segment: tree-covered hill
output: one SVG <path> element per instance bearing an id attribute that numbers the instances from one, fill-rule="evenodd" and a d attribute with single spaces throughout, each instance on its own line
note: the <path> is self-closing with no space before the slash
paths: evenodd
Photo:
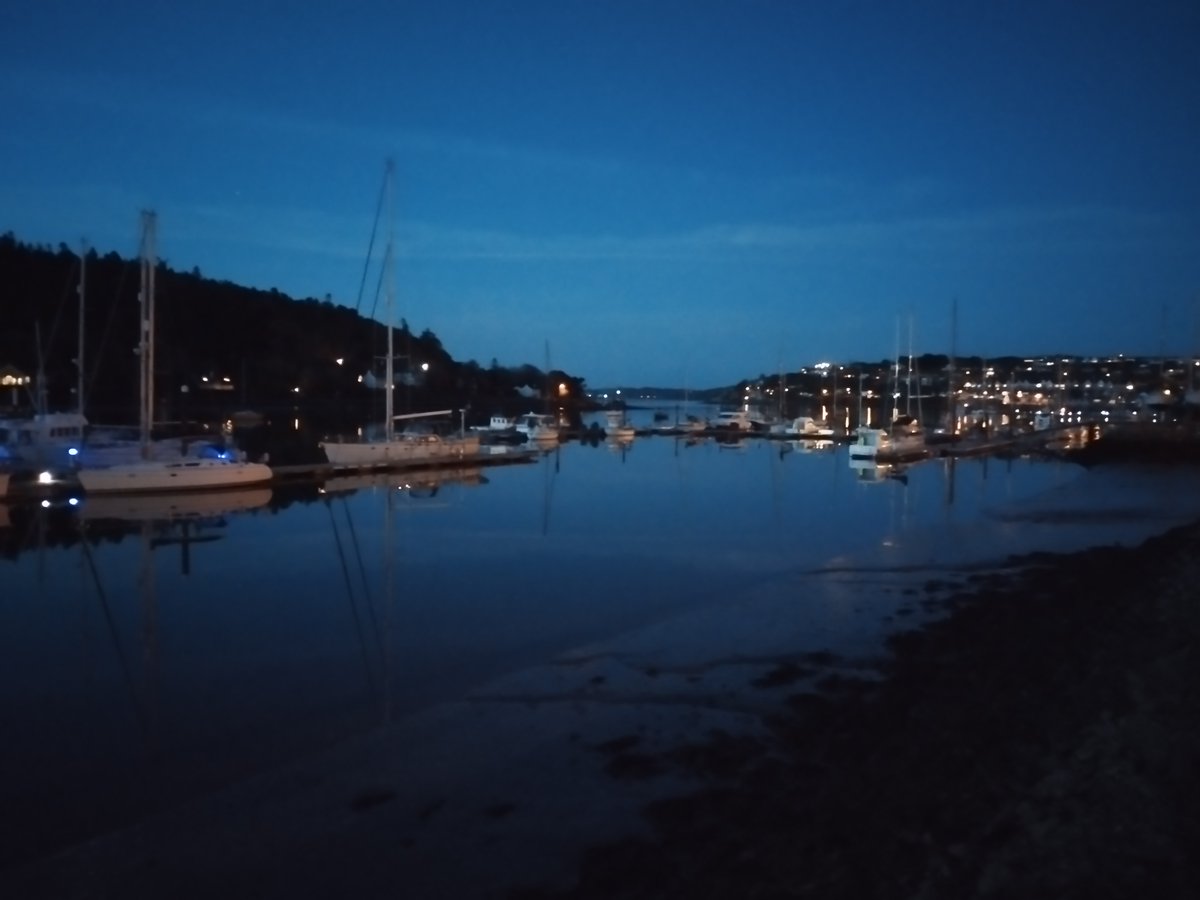
<path id="1" fill-rule="evenodd" d="M 372 373 L 382 377 L 386 344 L 386 326 L 328 300 L 304 299 L 204 278 L 199 271 L 177 272 L 161 261 L 156 270 L 155 355 L 156 389 L 163 417 L 223 415 L 240 408 L 363 411 L 379 402 L 381 391 L 371 389 Z M 40 369 L 49 409 L 75 408 L 78 377 L 81 256 L 63 244 L 56 249 L 23 245 L 10 231 L 0 238 L 0 367 L 12 366 L 36 379 Z M 138 399 L 139 260 L 91 251 L 86 255 L 84 319 L 84 406 L 94 420 L 130 419 Z M 393 335 L 398 377 L 397 404 L 469 406 L 485 417 L 489 409 L 528 402 L 528 393 L 566 384 L 565 401 L 576 402 L 583 396 L 583 380 L 560 371 L 544 372 L 531 365 L 509 368 L 456 361 L 431 331 L 412 334 L 405 323 Z M 7 391 L 0 402 L 12 400 Z"/>

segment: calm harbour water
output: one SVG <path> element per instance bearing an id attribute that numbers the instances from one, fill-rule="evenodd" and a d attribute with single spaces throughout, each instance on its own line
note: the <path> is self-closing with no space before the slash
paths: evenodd
<path id="1" fill-rule="evenodd" d="M 977 459 L 916 464 L 900 479 L 863 482 L 849 466 L 844 448 L 810 452 L 759 439 L 733 446 L 648 436 L 625 448 L 568 444 L 530 464 L 489 467 L 430 486 L 396 476 L 234 498 L 250 508 L 194 518 L 185 525 L 108 520 L 97 502 L 71 511 L 6 511 L 13 524 L 43 515 L 66 516 L 80 541 L 41 543 L 31 527 L 18 554 L 0 561 L 0 707 L 7 730 L 2 746 L 4 794 L 2 867 L 55 849 L 438 703 L 463 697 L 479 685 L 577 648 L 731 601 L 771 580 L 866 556 L 921 534 L 957 562 L 952 537 L 987 521 L 1004 534 L 1028 533 L 1035 526 L 1010 512 L 1048 495 L 1076 496 L 1082 469 L 1060 461 Z M 1140 500 L 1119 506 L 1126 520 L 1146 520 Z"/>

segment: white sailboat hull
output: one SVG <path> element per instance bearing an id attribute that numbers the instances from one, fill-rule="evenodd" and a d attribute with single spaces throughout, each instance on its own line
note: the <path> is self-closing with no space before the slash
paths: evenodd
<path id="1" fill-rule="evenodd" d="M 184 459 L 170 462 L 149 460 L 100 468 L 81 469 L 77 474 L 85 493 L 201 490 L 259 484 L 269 481 L 273 475 L 266 464 L 212 459 Z"/>
<path id="2" fill-rule="evenodd" d="M 389 441 L 375 441 L 346 443 L 324 442 L 320 444 L 333 468 L 380 468 L 399 467 L 430 462 L 458 460 L 478 455 L 480 448 L 480 439 L 476 434 L 455 438 L 445 438 L 435 435 L 401 436 Z"/>

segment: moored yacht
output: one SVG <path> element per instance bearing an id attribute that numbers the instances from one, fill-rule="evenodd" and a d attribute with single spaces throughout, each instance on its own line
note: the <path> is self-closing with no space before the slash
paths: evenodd
<path id="1" fill-rule="evenodd" d="M 928 455 L 924 433 L 918 422 L 912 416 L 900 416 L 887 428 L 876 428 L 861 426 L 855 431 L 855 439 L 849 448 L 850 460 L 872 460 L 893 462 L 919 459 Z"/>
<path id="2" fill-rule="evenodd" d="M 480 451 L 481 441 L 478 433 L 458 435 L 441 435 L 432 431 L 413 431 L 389 432 L 380 440 L 349 441 L 324 441 L 319 444 L 333 468 L 359 469 L 366 468 L 385 468 L 463 460 L 475 457 Z M 432 412 L 395 416 L 395 420 L 411 420 L 449 414 L 450 409 Z"/>
<path id="3" fill-rule="evenodd" d="M 791 438 L 829 439 L 835 435 L 834 427 L 807 416 L 801 416 L 786 422 L 780 423 L 770 426 L 769 435 L 780 437 Z"/>
<path id="4" fill-rule="evenodd" d="M 452 409 L 393 416 L 395 379 L 394 366 L 394 286 L 391 275 L 394 259 L 394 246 L 390 226 L 383 267 L 389 276 L 387 280 L 386 336 L 387 340 L 384 389 L 385 409 L 382 439 L 357 441 L 328 440 L 319 444 L 332 467 L 345 469 L 388 468 L 461 460 L 478 455 L 482 443 L 478 433 L 445 436 L 427 431 L 395 431 L 397 421 L 449 415 Z M 385 171 L 384 191 L 388 199 L 388 213 L 391 218 L 391 200 L 394 165 L 389 159 Z"/>
<path id="5" fill-rule="evenodd" d="M 0 457 L 33 466 L 52 466 L 63 467 L 72 465 L 83 444 L 87 419 L 78 412 L 56 412 L 52 413 L 37 413 L 24 418 L 0 419 Z"/>
<path id="6" fill-rule="evenodd" d="M 624 410 L 616 409 L 606 411 L 605 435 L 610 439 L 618 441 L 632 441 L 636 434 L 636 429 L 626 421 Z"/>
<path id="7" fill-rule="evenodd" d="M 515 426 L 518 433 L 523 434 L 529 441 L 541 444 L 553 444 L 559 442 L 561 433 L 558 422 L 555 416 L 550 414 L 528 413 L 519 417 Z"/>
<path id="8" fill-rule="evenodd" d="M 748 432 L 761 432 L 767 430 L 767 424 L 761 417 L 753 414 L 746 409 L 720 411 L 717 416 L 711 423 L 712 428 L 718 430 L 728 430 Z"/>
<path id="9" fill-rule="evenodd" d="M 153 458 L 154 448 L 150 439 L 151 423 L 154 345 L 155 335 L 149 324 L 154 321 L 156 253 L 156 215 L 152 212 L 144 212 L 141 252 L 142 288 L 140 295 L 142 305 L 139 356 L 141 366 L 139 419 L 140 433 L 140 458 L 111 465 L 81 466 L 76 473 L 79 483 L 86 493 L 162 491 L 176 491 L 237 487 L 268 482 L 273 473 L 266 464 L 247 462 L 234 452 L 215 452 L 210 455 L 161 459 Z M 124 442 L 119 449 L 122 461 L 128 457 L 133 442 Z"/>

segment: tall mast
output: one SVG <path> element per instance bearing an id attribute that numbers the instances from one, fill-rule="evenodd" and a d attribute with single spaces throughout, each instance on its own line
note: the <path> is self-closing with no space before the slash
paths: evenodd
<path id="1" fill-rule="evenodd" d="M 141 320 L 139 344 L 141 408 L 139 412 L 140 436 L 144 455 L 148 454 L 154 406 L 154 342 L 156 247 L 156 212 L 144 210 L 141 215 L 143 230 L 141 253 L 141 290 L 139 296 Z"/>
<path id="2" fill-rule="evenodd" d="M 385 439 L 389 442 L 394 438 L 394 338 L 393 334 L 394 300 L 394 162 L 388 158 L 385 170 L 385 186 L 387 197 L 389 229 L 385 262 L 385 275 L 387 286 L 387 319 L 385 417 Z"/>
<path id="3" fill-rule="evenodd" d="M 80 276 L 77 290 L 79 299 L 77 366 L 77 410 L 81 416 L 85 407 L 84 386 L 85 320 L 86 264 L 87 250 L 86 241 L 81 241 L 80 256 Z"/>
<path id="4" fill-rule="evenodd" d="M 908 339 L 907 374 L 906 407 L 906 415 L 912 416 L 913 367 L 913 315 L 910 310 L 909 318 Z"/>
<path id="5" fill-rule="evenodd" d="M 955 387 L 956 375 L 956 350 L 958 307 L 957 296 L 952 301 L 952 312 L 950 350 L 948 365 L 947 390 L 947 425 L 949 433 L 953 434 L 957 432 L 956 423 L 957 416 Z"/>
<path id="6" fill-rule="evenodd" d="M 894 422 L 899 415 L 899 407 L 898 402 L 900 394 L 899 387 L 899 382 L 900 362 L 899 358 L 900 342 L 900 319 L 897 315 L 896 322 L 895 351 L 895 358 L 892 382 L 892 401 L 893 405 L 892 410 L 891 421 Z"/>

